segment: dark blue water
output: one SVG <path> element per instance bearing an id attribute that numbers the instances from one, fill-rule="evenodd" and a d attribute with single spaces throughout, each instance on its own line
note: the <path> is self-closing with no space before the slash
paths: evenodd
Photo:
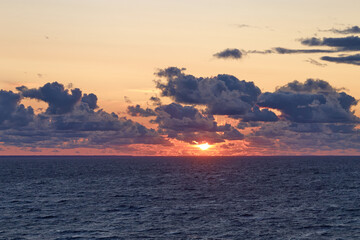
<path id="1" fill-rule="evenodd" d="M 228 158 L 214 157 L 172 158 L 96 157 L 1 157 L 0 162 L 0 239 L 360 239 L 360 157 L 260 157 Z"/>

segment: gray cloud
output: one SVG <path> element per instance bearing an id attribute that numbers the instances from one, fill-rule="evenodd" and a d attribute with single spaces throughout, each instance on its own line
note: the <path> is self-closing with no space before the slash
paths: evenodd
<path id="1" fill-rule="evenodd" d="M 355 116 L 353 111 L 351 111 L 351 107 L 356 105 L 358 101 L 353 97 L 343 92 L 338 91 L 325 81 L 319 80 L 308 79 L 304 84 L 297 81 L 292 82 L 278 89 L 274 93 L 266 92 L 261 95 L 257 104 L 262 107 L 276 109 L 282 112 L 282 118 L 295 122 L 312 123 L 320 123 L 359 122 L 359 118 Z"/>
<path id="2" fill-rule="evenodd" d="M 159 106 L 163 103 L 161 103 L 161 99 L 160 98 L 156 96 L 151 96 L 149 100 L 151 101 L 153 106 Z"/>
<path id="3" fill-rule="evenodd" d="M 97 105 L 97 97 L 93 94 L 85 94 L 82 97 L 80 89 L 70 91 L 61 84 L 57 83 L 48 83 L 38 89 L 29 89 L 23 86 L 18 88 L 20 94 L 2 90 L 0 92 L 0 141 L 5 145 L 18 146 L 16 147 L 39 148 L 76 148 L 80 147 L 89 148 L 116 148 L 121 145 L 138 144 L 161 144 L 165 145 L 171 144 L 159 135 L 155 130 L 146 128 L 145 126 L 127 119 L 118 117 L 115 113 L 107 113 L 101 109 L 96 111 Z M 49 107 L 45 112 L 36 115 L 31 107 L 25 108 L 23 104 L 20 104 L 20 100 L 27 97 L 41 100 L 48 103 Z"/>
<path id="4" fill-rule="evenodd" d="M 21 97 L 19 94 L 8 91 L 0 90 L 0 129 L 8 129 L 14 127 L 21 127 L 26 126 L 33 120 L 34 116 L 34 112 L 32 107 L 26 107 L 22 104 L 20 104 Z"/>
<path id="5" fill-rule="evenodd" d="M 278 47 L 273 49 L 275 53 L 282 54 L 288 54 L 305 53 L 329 53 L 338 52 L 335 50 L 317 49 L 290 49 Z"/>
<path id="6" fill-rule="evenodd" d="M 243 52 L 238 49 L 229 49 L 229 48 L 214 54 L 213 56 L 220 59 L 238 59 L 242 58 Z"/>
<path id="7" fill-rule="evenodd" d="M 139 106 L 141 105 L 137 105 L 135 106 L 128 106 L 127 111 L 131 116 L 140 116 L 145 117 L 156 116 L 156 114 L 153 109 L 148 108 L 144 109 Z"/>
<path id="8" fill-rule="evenodd" d="M 194 104 L 206 106 L 206 110 L 209 114 L 218 115 L 239 115 L 244 114 L 252 108 L 261 92 L 259 88 L 252 82 L 240 81 L 234 76 L 223 74 L 208 78 L 196 77 L 184 74 L 182 69 L 172 67 L 159 71 L 158 76 L 161 77 L 165 77 L 165 82 L 156 81 L 156 87 L 161 90 L 161 94 L 170 98 L 179 103 Z"/>
<path id="9" fill-rule="evenodd" d="M 356 65 L 360 65 L 360 54 L 353 54 L 355 55 L 350 55 L 334 57 L 326 56 L 321 57 L 321 60 L 338 63 L 343 63 Z"/>
<path id="10" fill-rule="evenodd" d="M 351 26 L 353 27 L 349 27 L 344 29 L 335 29 L 335 28 L 328 30 L 324 30 L 327 31 L 339 34 L 360 34 L 360 27 L 358 26 Z"/>
<path id="11" fill-rule="evenodd" d="M 308 38 L 301 40 L 302 45 L 313 46 L 325 46 L 332 47 L 336 48 L 337 51 L 359 51 L 360 49 L 360 38 L 357 36 L 347 36 L 349 37 L 331 38 L 318 38 L 312 37 L 314 38 Z"/>
<path id="12" fill-rule="evenodd" d="M 168 135 L 168 137 L 191 143 L 202 141 L 205 141 L 209 143 L 223 142 L 225 140 L 242 140 L 245 136 L 229 124 L 221 125 L 219 126 L 211 115 L 204 116 L 206 115 L 201 114 L 199 110 L 192 106 L 183 106 L 176 103 L 172 103 L 168 105 L 163 105 L 155 109 L 157 115 L 156 119 L 151 122 L 157 123 L 161 132 Z"/>
<path id="13" fill-rule="evenodd" d="M 289 152 L 293 151 L 297 152 L 310 153 L 314 154 L 317 151 L 323 151 L 346 150 L 354 149 L 355 151 L 360 149 L 360 131 L 356 128 L 354 124 L 337 123 L 335 124 L 313 123 L 293 123 L 285 121 L 281 121 L 277 122 L 264 124 L 259 129 L 255 131 L 246 138 L 250 146 L 265 148 L 274 151 L 282 151 Z"/>
<path id="14" fill-rule="evenodd" d="M 241 118 L 243 122 L 254 122 L 258 121 L 267 122 L 272 122 L 277 121 L 279 120 L 275 113 L 271 111 L 268 109 L 261 109 L 260 111 L 259 107 L 255 106 L 252 110 L 246 113 L 245 115 L 239 117 Z"/>
<path id="15" fill-rule="evenodd" d="M 68 89 L 65 89 L 63 85 L 56 82 L 48 83 L 41 87 L 37 89 L 29 89 L 24 86 L 18 87 L 17 89 L 22 95 L 24 97 L 41 100 L 49 104 L 47 111 L 47 113 L 52 114 L 61 114 L 71 112 L 76 104 L 80 101 L 82 94 L 81 90 L 77 88 L 71 90 L 71 94 Z"/>
<path id="16" fill-rule="evenodd" d="M 98 108 L 97 103 L 98 98 L 97 97 L 95 94 L 91 93 L 89 94 L 84 94 L 82 97 L 81 101 L 88 104 L 88 105 L 90 109 L 94 109 Z"/>

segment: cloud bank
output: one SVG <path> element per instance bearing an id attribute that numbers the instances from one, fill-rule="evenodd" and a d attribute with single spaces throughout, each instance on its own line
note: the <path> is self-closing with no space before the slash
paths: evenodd
<path id="1" fill-rule="evenodd" d="M 29 89 L 24 86 L 16 88 L 20 92 L 16 93 L 9 91 L 0 90 L 0 142 L 6 146 L 14 146 L 26 148 L 59 148 L 63 149 L 72 148 L 96 148 L 100 149 L 109 148 L 116 148 L 122 145 L 139 144 L 170 144 L 167 140 L 163 138 L 153 129 L 149 129 L 140 124 L 119 116 L 114 113 L 108 113 L 102 109 L 96 110 L 97 106 L 97 96 L 94 94 L 82 94 L 81 89 L 66 89 L 61 83 L 53 82 L 36 89 Z M 48 107 L 45 112 L 36 115 L 31 107 L 26 107 L 20 103 L 23 98 L 36 99 L 47 103 Z"/>

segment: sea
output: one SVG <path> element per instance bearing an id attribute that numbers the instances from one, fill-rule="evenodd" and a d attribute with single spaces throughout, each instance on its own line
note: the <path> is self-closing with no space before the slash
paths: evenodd
<path id="1" fill-rule="evenodd" d="M 0 157 L 0 239 L 36 239 L 56 240 L 85 239 L 265 239 L 360 239 L 360 157 L 325 156 L 239 157 L 139 157 L 123 156 L 119 157 L 41 156 L 13 157 Z"/>

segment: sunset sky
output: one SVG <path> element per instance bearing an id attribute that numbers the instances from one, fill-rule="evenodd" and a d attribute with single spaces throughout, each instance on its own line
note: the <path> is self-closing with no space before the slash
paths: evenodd
<path id="1" fill-rule="evenodd" d="M 0 90 L 0 155 L 27 154 L 59 155 L 63 154 L 132 155 L 307 155 L 311 154 L 360 155 L 360 108 L 358 102 L 360 95 L 360 27 L 359 17 L 360 1 L 356 0 L 296 0 L 292 1 L 280 0 L 269 1 L 263 0 L 194 0 L 134 0 L 130 1 L 114 0 L 2 0 L 0 6 Z"/>

